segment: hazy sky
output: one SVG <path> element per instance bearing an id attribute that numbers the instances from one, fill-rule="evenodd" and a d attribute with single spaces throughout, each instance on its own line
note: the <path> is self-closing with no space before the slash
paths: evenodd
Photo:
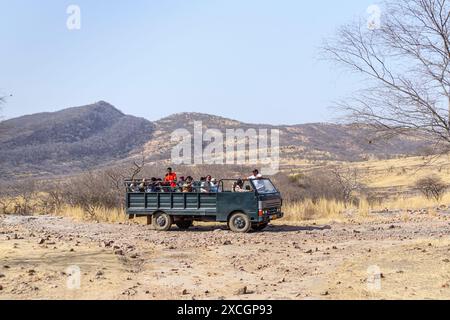
<path id="1" fill-rule="evenodd" d="M 1 17 L 0 22 L 0 93 L 14 95 L 3 108 L 3 115 L 8 118 L 43 111 L 52 111 L 102 100 L 108 101 L 126 113 L 154 120 L 178 112 L 193 111 L 220 115 L 248 122 L 287 124 L 325 121 L 330 120 L 329 108 L 335 100 L 346 96 L 356 87 L 357 79 L 318 58 L 318 50 L 323 38 L 333 34 L 337 27 L 357 17 L 366 15 L 366 9 L 375 1 L 357 0 L 333 0 L 311 1 L 289 0 L 146 0 L 121 1 L 101 0 L 0 0 Z M 70 31 L 66 25 L 68 5 L 77 4 L 81 10 L 81 29 Z"/>

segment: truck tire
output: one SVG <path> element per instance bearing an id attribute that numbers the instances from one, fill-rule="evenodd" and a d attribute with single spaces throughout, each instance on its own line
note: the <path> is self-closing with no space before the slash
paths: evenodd
<path id="1" fill-rule="evenodd" d="M 173 223 L 173 219 L 171 216 L 164 212 L 158 212 L 153 215 L 152 220 L 152 224 L 155 230 L 160 231 L 169 231 Z"/>
<path id="2" fill-rule="evenodd" d="M 252 226 L 251 221 L 248 215 L 244 213 L 240 212 L 239 212 L 232 214 L 230 218 L 229 217 L 228 225 L 231 230 L 232 231 L 238 233 L 246 233 L 250 231 Z"/>
<path id="3" fill-rule="evenodd" d="M 188 230 L 193 224 L 193 220 L 181 220 L 176 222 L 177 227 L 182 230 Z"/>
<path id="4" fill-rule="evenodd" d="M 252 229 L 255 231 L 261 231 L 265 229 L 266 227 L 267 229 L 268 223 L 264 223 L 262 224 L 256 224 L 252 225 Z"/>

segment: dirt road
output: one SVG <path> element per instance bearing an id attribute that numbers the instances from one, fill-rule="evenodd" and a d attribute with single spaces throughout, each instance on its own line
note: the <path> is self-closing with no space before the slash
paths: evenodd
<path id="1" fill-rule="evenodd" d="M 397 215 L 374 222 L 332 223 L 328 225 L 272 226 L 262 233 L 235 234 L 219 227 L 196 227 L 189 231 L 174 231 L 166 233 L 157 233 L 146 226 L 134 225 L 83 223 L 57 217 L 43 216 L 30 217 L 16 216 L 0 216 L 0 299 L 240 299 L 450 299 L 450 214 L 444 213 L 436 216 L 414 214 L 407 217 Z"/>

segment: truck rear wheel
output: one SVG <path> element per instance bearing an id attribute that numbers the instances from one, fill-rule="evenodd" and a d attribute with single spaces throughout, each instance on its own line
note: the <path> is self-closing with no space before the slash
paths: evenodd
<path id="1" fill-rule="evenodd" d="M 181 220 L 176 222 L 177 227 L 182 230 L 188 230 L 193 224 L 193 220 Z"/>
<path id="2" fill-rule="evenodd" d="M 234 213 L 229 219 L 228 224 L 229 228 L 234 232 L 241 233 L 245 233 L 249 232 L 252 226 L 251 221 L 248 215 L 244 213 L 240 212 L 236 213 Z"/>
<path id="3" fill-rule="evenodd" d="M 266 227 L 267 229 L 268 223 L 263 223 L 261 224 L 256 224 L 252 225 L 252 229 L 255 231 L 261 231 L 265 229 Z"/>
<path id="4" fill-rule="evenodd" d="M 152 224 L 156 231 L 169 231 L 173 223 L 173 219 L 171 216 L 164 212 L 158 212 L 153 215 L 152 220 Z"/>

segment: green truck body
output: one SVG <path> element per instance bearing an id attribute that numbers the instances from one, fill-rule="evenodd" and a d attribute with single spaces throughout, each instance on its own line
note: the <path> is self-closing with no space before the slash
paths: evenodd
<path id="1" fill-rule="evenodd" d="M 247 192 L 225 191 L 224 183 L 231 180 L 219 180 L 219 192 L 191 192 L 187 193 L 177 192 L 133 192 L 127 191 L 126 198 L 126 212 L 131 218 L 147 216 L 149 223 L 154 224 L 157 229 L 168 230 L 167 223 L 174 223 L 185 230 L 195 221 L 218 222 L 227 222 L 233 231 L 242 232 L 249 232 L 249 223 L 254 230 L 261 230 L 272 220 L 283 217 L 282 206 L 282 198 L 280 193 L 273 185 L 269 179 L 261 179 L 248 182 Z M 232 218 L 237 215 L 240 219 Z M 243 222 L 247 225 L 242 226 Z"/>

